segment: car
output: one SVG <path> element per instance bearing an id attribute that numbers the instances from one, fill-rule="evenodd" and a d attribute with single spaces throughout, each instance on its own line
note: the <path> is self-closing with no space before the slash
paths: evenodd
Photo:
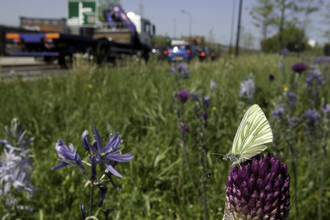
<path id="1" fill-rule="evenodd" d="M 203 46 L 197 46 L 195 47 L 198 54 L 199 60 L 202 61 L 209 60 L 210 58 L 210 53 L 208 48 Z"/>
<path id="2" fill-rule="evenodd" d="M 170 62 L 179 61 L 185 61 L 189 62 L 196 56 L 196 52 L 195 47 L 191 44 L 179 44 L 177 45 L 173 45 L 171 49 L 168 50 L 168 59 Z"/>
<path id="3" fill-rule="evenodd" d="M 167 59 L 168 51 L 171 48 L 167 46 L 154 46 L 152 50 L 151 49 L 152 54 L 156 59 L 161 60 Z"/>
<path id="4" fill-rule="evenodd" d="M 214 49 L 209 49 L 210 56 L 212 61 L 216 60 L 219 56 L 216 50 Z"/>

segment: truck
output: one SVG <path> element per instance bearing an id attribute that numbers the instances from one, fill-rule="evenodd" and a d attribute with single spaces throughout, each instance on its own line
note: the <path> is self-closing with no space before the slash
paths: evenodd
<path id="1" fill-rule="evenodd" d="M 26 56 L 41 57 L 46 61 L 54 60 L 54 58 L 58 59 L 58 64 L 63 67 L 67 67 L 67 61 L 66 57 L 72 58 L 73 54 L 78 53 L 86 54 L 89 60 L 95 60 L 98 64 L 109 61 L 112 61 L 125 55 L 130 56 L 137 55 L 143 58 L 147 61 L 152 47 L 152 38 L 155 34 L 155 25 L 152 25 L 149 20 L 143 18 L 139 15 L 133 12 L 126 13 L 120 5 L 108 5 L 103 12 L 103 17 L 106 22 L 100 23 L 97 28 L 93 29 L 92 36 L 85 36 L 53 32 L 19 33 L 6 33 L 6 51 L 5 55 L 14 56 Z"/>

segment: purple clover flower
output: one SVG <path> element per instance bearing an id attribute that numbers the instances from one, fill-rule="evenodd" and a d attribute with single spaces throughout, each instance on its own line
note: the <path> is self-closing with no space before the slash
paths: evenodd
<path id="1" fill-rule="evenodd" d="M 184 133 L 188 133 L 190 128 L 189 124 L 185 124 L 187 125 L 183 125 L 181 128 Z"/>
<path id="2" fill-rule="evenodd" d="M 290 196 L 289 192 L 290 180 L 290 176 L 287 172 L 287 167 L 285 163 L 281 163 L 279 159 L 273 156 L 267 155 L 264 157 L 260 157 L 259 155 L 250 160 L 246 161 L 239 166 L 232 166 L 226 184 L 226 192 L 224 218 L 225 220 L 242 219 L 287 219 L 290 209 Z"/>
<path id="3" fill-rule="evenodd" d="M 269 80 L 272 81 L 276 80 L 275 79 L 275 76 L 272 74 L 269 75 Z"/>
<path id="4" fill-rule="evenodd" d="M 303 117 L 307 120 L 308 126 L 309 124 L 312 128 L 315 124 L 315 123 L 321 119 L 321 115 L 316 111 L 311 109 L 306 109 L 303 115 Z"/>
<path id="5" fill-rule="evenodd" d="M 291 69 L 295 72 L 296 72 L 300 74 L 306 70 L 307 68 L 307 66 L 303 63 L 297 63 L 293 65 L 292 64 Z"/>
<path id="6" fill-rule="evenodd" d="M 51 170 L 56 170 L 64 167 L 68 165 L 73 165 L 73 166 L 77 165 L 81 172 L 85 174 L 85 170 L 83 166 L 82 161 L 78 153 L 78 152 L 70 142 L 69 145 L 69 149 L 66 145 L 61 139 L 58 139 L 58 141 L 55 146 L 55 150 L 57 151 L 58 155 L 61 159 L 57 159 L 62 163 L 52 168 Z"/>
<path id="7" fill-rule="evenodd" d="M 130 161 L 133 157 L 130 153 L 121 154 L 121 149 L 118 149 L 119 144 L 120 146 L 121 140 L 121 136 L 117 132 L 114 136 L 110 136 L 110 139 L 108 143 L 103 147 L 102 146 L 101 138 L 95 126 L 93 126 L 95 137 L 97 148 L 97 149 L 87 141 L 88 132 L 84 132 L 86 136 L 82 137 L 83 143 L 87 144 L 89 148 L 90 149 L 97 155 L 96 160 L 98 164 L 104 163 L 107 168 L 107 170 L 111 172 L 114 175 L 118 177 L 122 178 L 122 175 L 115 170 L 113 166 L 115 162 L 126 162 Z"/>
<path id="8" fill-rule="evenodd" d="M 181 103 L 185 103 L 191 96 L 191 94 L 189 92 L 185 91 L 180 91 L 178 92 L 174 95 L 172 96 L 175 98 Z"/>

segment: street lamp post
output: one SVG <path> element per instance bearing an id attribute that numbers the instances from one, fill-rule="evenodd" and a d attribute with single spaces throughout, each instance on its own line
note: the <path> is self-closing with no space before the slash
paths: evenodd
<path id="1" fill-rule="evenodd" d="M 191 44 L 192 30 L 192 19 L 191 15 L 188 11 L 182 10 L 181 12 L 188 15 L 190 20 L 189 23 L 189 27 L 190 25 L 189 29 L 189 33 L 190 37 L 189 36 L 190 42 Z"/>

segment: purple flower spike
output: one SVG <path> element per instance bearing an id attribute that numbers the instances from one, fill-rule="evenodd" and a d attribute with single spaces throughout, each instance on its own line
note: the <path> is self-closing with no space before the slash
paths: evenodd
<path id="1" fill-rule="evenodd" d="M 189 92 L 185 91 L 180 91 L 178 92 L 174 95 L 172 96 L 175 98 L 181 103 L 185 103 L 191 96 L 191 94 Z"/>
<path id="2" fill-rule="evenodd" d="M 273 156 L 267 155 L 264 157 L 260 157 L 259 155 L 250 160 L 243 163 L 238 167 L 236 166 L 232 166 L 226 185 L 226 192 L 225 205 L 224 220 L 245 219 L 287 219 L 290 209 L 290 196 L 289 191 L 290 181 L 290 177 L 287 171 L 285 163 L 281 163 L 279 159 Z"/>
<path id="3" fill-rule="evenodd" d="M 330 104 L 327 104 L 322 107 L 322 111 L 326 114 L 330 112 Z"/>
<path id="4" fill-rule="evenodd" d="M 188 133 L 189 131 L 190 126 L 187 124 L 181 127 L 181 128 L 184 133 Z"/>
<path id="5" fill-rule="evenodd" d="M 106 185 L 102 184 L 101 184 L 96 185 L 100 188 L 100 199 L 97 204 L 98 207 L 101 207 L 103 203 L 103 201 L 105 197 L 107 190 L 108 189 Z"/>
<path id="6" fill-rule="evenodd" d="M 55 150 L 57 151 L 58 155 L 61 159 L 57 159 L 62 162 L 62 163 L 52 168 L 52 170 L 56 170 L 64 167 L 68 165 L 77 165 L 81 172 L 85 174 L 85 170 L 83 166 L 82 161 L 77 151 L 71 143 L 69 143 L 70 150 L 61 139 L 58 139 L 58 142 L 56 143 Z"/>
<path id="7" fill-rule="evenodd" d="M 82 144 L 86 151 L 89 151 L 90 150 L 89 147 L 88 143 L 87 138 L 89 134 L 90 133 L 86 130 L 85 130 L 82 135 L 81 138 Z"/>
<path id="8" fill-rule="evenodd" d="M 287 94 L 287 98 L 289 102 L 289 105 L 295 107 L 297 104 L 297 100 L 298 102 L 296 94 L 293 92 L 288 92 Z"/>
<path id="9" fill-rule="evenodd" d="M 119 144 L 120 146 L 121 141 L 121 137 L 118 133 L 113 136 L 110 136 L 110 139 L 108 143 L 103 147 L 102 146 L 101 138 L 95 126 L 93 126 L 97 148 L 97 149 L 86 140 L 86 143 L 91 150 L 97 155 L 96 160 L 99 164 L 104 163 L 108 170 L 109 171 L 114 175 L 118 177 L 122 178 L 122 175 L 115 170 L 113 166 L 114 162 L 126 162 L 130 161 L 133 157 L 131 153 L 121 154 L 121 149 L 118 149 Z"/>
<path id="10" fill-rule="evenodd" d="M 285 110 L 283 107 L 277 106 L 273 112 L 272 110 L 272 114 L 274 117 L 278 116 L 282 116 L 284 114 Z"/>
<path id="11" fill-rule="evenodd" d="M 307 119 L 307 123 L 312 127 L 316 124 L 315 123 L 321 119 L 321 115 L 318 112 L 311 109 L 307 109 L 307 111 L 306 109 L 303 115 L 304 118 Z"/>
<path id="12" fill-rule="evenodd" d="M 191 98 L 195 100 L 197 102 L 199 102 L 198 98 L 198 94 L 199 93 L 195 92 L 191 95 Z"/>
<path id="13" fill-rule="evenodd" d="M 303 63 L 297 63 L 293 65 L 292 64 L 291 69 L 295 72 L 296 72 L 300 74 L 306 70 L 307 68 L 307 66 Z"/>

